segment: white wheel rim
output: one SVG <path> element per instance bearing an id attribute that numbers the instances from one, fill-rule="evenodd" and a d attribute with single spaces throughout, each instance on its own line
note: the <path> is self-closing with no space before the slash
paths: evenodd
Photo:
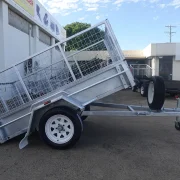
<path id="1" fill-rule="evenodd" d="M 154 96 L 154 83 L 152 82 L 149 83 L 148 92 L 148 102 L 151 104 L 153 102 Z"/>
<path id="2" fill-rule="evenodd" d="M 60 115 L 55 115 L 49 118 L 46 123 L 45 126 L 45 132 L 48 139 L 57 144 L 62 144 L 66 143 L 73 137 L 74 133 L 74 126 L 71 120 L 66 116 L 59 114 Z"/>
<path id="3" fill-rule="evenodd" d="M 141 91 L 140 89 L 142 95 L 143 93 L 144 95 L 144 88 L 145 87 L 141 86 Z"/>

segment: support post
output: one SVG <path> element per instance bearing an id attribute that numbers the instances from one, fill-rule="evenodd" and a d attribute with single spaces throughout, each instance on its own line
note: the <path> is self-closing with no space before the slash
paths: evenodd
<path id="1" fill-rule="evenodd" d="M 22 86 L 29 100 L 32 100 L 32 98 L 31 98 L 27 89 L 21 76 L 16 66 L 14 66 L 14 69 Z"/>
<path id="2" fill-rule="evenodd" d="M 19 90 L 16 85 L 15 83 L 14 85 L 16 90 L 21 101 L 23 105 L 24 103 L 24 102 L 20 92 L 19 91 Z"/>
<path id="3" fill-rule="evenodd" d="M 180 122 L 180 116 L 177 116 L 175 122 L 178 127 Z M 177 101 L 177 108 L 180 108 L 180 98 L 178 96 Z M 179 128 L 180 128 L 180 127 L 179 127 Z"/>
<path id="4" fill-rule="evenodd" d="M 1 96 L 0 99 L 4 107 L 6 112 L 10 110 L 9 109 L 5 101 Z"/>
<path id="5" fill-rule="evenodd" d="M 59 48 L 62 55 L 67 66 L 74 81 L 76 80 L 76 78 L 74 74 L 68 61 L 61 46 L 60 44 L 59 47 Z"/>
<path id="6" fill-rule="evenodd" d="M 37 53 L 38 51 L 39 35 L 39 27 L 37 25 L 33 25 L 32 29 L 33 31 L 33 37 L 34 35 L 33 42 L 33 54 Z"/>
<path id="7" fill-rule="evenodd" d="M 7 45 L 7 38 L 9 34 L 8 33 L 8 7 L 7 3 L 3 2 L 5 1 L 0 1 L 0 71 L 1 71 L 6 68 L 7 64 L 8 64 L 8 66 L 10 65 L 6 62 L 7 57 L 6 57 L 7 55 L 5 50 Z"/>
<path id="8" fill-rule="evenodd" d="M 53 64 L 55 60 L 55 47 L 54 47 L 50 50 L 51 56 L 51 77 L 53 73 Z M 51 46 L 55 44 L 55 38 L 53 37 L 51 37 Z"/>
<path id="9" fill-rule="evenodd" d="M 73 57 L 73 58 L 78 69 L 82 77 L 83 77 L 83 75 L 78 63 L 74 56 Z"/>

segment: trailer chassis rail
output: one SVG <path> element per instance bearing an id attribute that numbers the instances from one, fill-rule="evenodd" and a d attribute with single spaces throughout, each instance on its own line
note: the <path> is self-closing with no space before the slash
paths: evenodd
<path id="1" fill-rule="evenodd" d="M 98 102 L 90 104 L 91 108 L 93 106 L 105 108 L 114 108 L 119 110 L 103 109 L 105 110 L 97 110 L 83 111 L 82 116 L 153 116 L 158 117 L 173 116 L 177 117 L 176 120 L 178 121 L 180 114 L 180 99 L 178 99 L 177 108 L 162 108 L 162 109 L 158 111 L 156 110 L 152 110 L 148 107 L 144 106 L 128 105 L 121 104 L 107 103 Z"/>

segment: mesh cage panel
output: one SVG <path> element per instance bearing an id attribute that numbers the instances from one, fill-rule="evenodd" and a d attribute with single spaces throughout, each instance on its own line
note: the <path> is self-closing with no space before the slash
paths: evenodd
<path id="1" fill-rule="evenodd" d="M 16 72 L 15 72 L 14 68 L 11 68 L 11 69 L 4 71 L 6 72 L 0 73 L 0 81 L 1 79 L 0 86 L 0 112 L 6 112 L 12 110 L 29 101 L 21 83 L 20 82 Z"/>
<path id="2" fill-rule="evenodd" d="M 1 73 L 0 74 L 0 115 L 15 109 L 20 106 L 24 105 L 32 100 L 39 98 L 47 94 L 56 90 L 60 91 L 62 87 L 66 86 L 77 80 L 80 80 L 87 76 L 89 76 L 101 71 L 108 66 L 119 61 L 123 60 L 120 55 L 114 40 L 105 23 L 102 24 L 84 31 L 70 38 L 64 42 L 60 42 L 41 53 L 35 55 L 16 65 L 15 68 L 11 68 Z M 65 52 L 63 48 L 61 47 L 65 47 Z"/>

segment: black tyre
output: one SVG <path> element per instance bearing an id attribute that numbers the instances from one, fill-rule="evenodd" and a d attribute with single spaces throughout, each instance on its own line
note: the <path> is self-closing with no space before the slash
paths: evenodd
<path id="1" fill-rule="evenodd" d="M 176 121 L 175 122 L 175 129 L 179 131 L 180 131 L 180 123 Z"/>
<path id="2" fill-rule="evenodd" d="M 90 105 L 85 106 L 85 110 L 84 108 L 85 111 L 90 111 Z M 84 121 L 86 120 L 88 116 L 81 116 L 81 120 Z"/>
<path id="3" fill-rule="evenodd" d="M 150 109 L 155 110 L 161 110 L 162 106 L 163 107 L 165 99 L 165 86 L 163 78 L 158 76 L 153 76 L 151 80 L 148 87 L 148 94 L 147 98 L 148 104 L 150 108 Z"/>
<path id="4" fill-rule="evenodd" d="M 135 86 L 133 86 L 132 89 L 133 92 L 136 92 L 137 91 L 137 87 Z"/>
<path id="5" fill-rule="evenodd" d="M 39 125 L 39 133 L 42 140 L 48 145 L 54 148 L 59 149 L 66 149 L 71 147 L 74 146 L 79 139 L 80 138 L 83 127 L 81 120 L 78 117 L 75 111 L 69 108 L 63 107 L 59 107 L 61 108 L 56 108 L 52 109 L 46 113 L 44 115 L 41 119 Z"/>
<path id="6" fill-rule="evenodd" d="M 143 83 L 140 88 L 140 93 L 142 97 L 147 97 L 147 91 L 148 87 L 147 84 Z"/>

